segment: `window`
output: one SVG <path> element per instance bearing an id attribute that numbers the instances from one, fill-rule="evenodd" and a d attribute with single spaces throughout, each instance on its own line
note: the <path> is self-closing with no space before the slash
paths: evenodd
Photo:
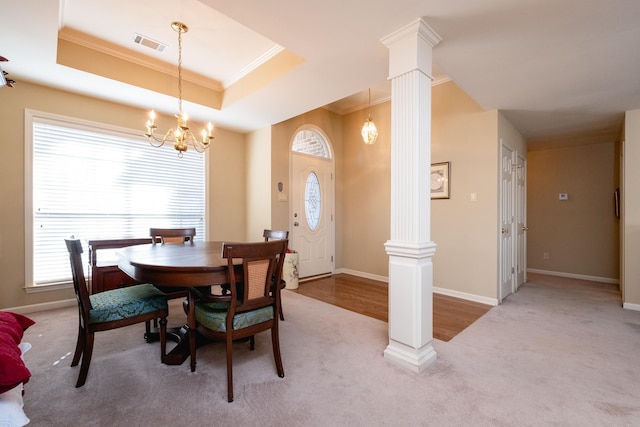
<path id="1" fill-rule="evenodd" d="M 321 193 L 321 189 L 316 172 L 310 172 L 307 178 L 305 188 L 305 198 L 304 202 L 305 206 L 305 212 L 307 223 L 311 230 L 315 230 L 319 223 L 322 204 Z"/>
<path id="2" fill-rule="evenodd" d="M 71 282 L 71 273 L 64 239 L 72 235 L 82 240 L 128 238 L 148 236 L 150 227 L 197 227 L 197 239 L 203 239 L 205 232 L 205 156 L 189 150 L 181 160 L 171 146 L 159 148 L 151 147 L 139 132 L 27 110 L 26 114 L 25 189 L 26 216 L 26 274 L 27 286 Z"/>
<path id="3" fill-rule="evenodd" d="M 328 145 L 324 137 L 318 132 L 312 129 L 303 129 L 296 133 L 292 146 L 292 151 L 306 154 L 327 159 L 330 159 L 331 157 Z"/>

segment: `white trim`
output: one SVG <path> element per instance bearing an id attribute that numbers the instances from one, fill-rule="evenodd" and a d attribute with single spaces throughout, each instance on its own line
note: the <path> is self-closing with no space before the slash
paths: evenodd
<path id="1" fill-rule="evenodd" d="M 254 71 L 262 65 L 267 62 L 273 58 L 281 52 L 285 50 L 282 46 L 276 44 L 272 47 L 266 52 L 262 55 L 227 79 L 222 82 L 222 88 L 226 90 L 231 86 Z"/>
<path id="2" fill-rule="evenodd" d="M 33 304 L 24 306 L 5 308 L 1 309 L 4 311 L 9 311 L 21 314 L 26 314 L 62 308 L 77 306 L 77 301 L 74 299 L 66 299 L 68 300 L 63 300 L 44 303 Z"/>
<path id="3" fill-rule="evenodd" d="M 602 277 L 586 275 L 577 274 L 561 272 L 550 271 L 535 269 L 529 269 L 528 267 L 527 272 L 530 273 L 534 273 L 554 276 L 578 279 L 606 283 L 615 284 L 619 284 L 619 279 Z"/>
<path id="4" fill-rule="evenodd" d="M 481 296 L 443 288 L 433 286 L 433 292 L 438 294 L 450 296 L 470 301 L 494 306 L 498 305 L 497 299 L 485 297 Z M 388 283 L 388 277 L 366 273 L 359 271 L 343 268 L 338 268 L 334 274 L 346 274 L 378 281 Z"/>
<path id="5" fill-rule="evenodd" d="M 453 297 L 470 301 L 493 306 L 497 306 L 499 301 L 495 298 L 491 298 L 467 293 L 433 286 L 433 292 L 439 294 Z"/>
<path id="6" fill-rule="evenodd" d="M 640 311 L 640 304 L 636 304 L 628 303 L 624 302 L 626 303 L 623 303 L 623 309 L 626 309 L 634 311 Z"/>
<path id="7" fill-rule="evenodd" d="M 68 289 L 73 289 L 73 282 L 67 282 L 63 283 L 49 284 L 26 286 L 24 288 L 27 294 L 44 292 L 61 290 Z"/>
<path id="8" fill-rule="evenodd" d="M 303 278 L 299 278 L 299 283 L 309 282 L 312 281 L 323 278 L 330 277 L 335 273 L 324 273 L 326 274 L 321 274 L 313 276 L 311 276 Z"/>
<path id="9" fill-rule="evenodd" d="M 388 277 L 376 275 L 368 273 L 358 271 L 344 268 L 340 268 L 335 270 L 334 274 L 347 274 L 359 277 L 365 278 L 382 282 L 388 283 Z"/>

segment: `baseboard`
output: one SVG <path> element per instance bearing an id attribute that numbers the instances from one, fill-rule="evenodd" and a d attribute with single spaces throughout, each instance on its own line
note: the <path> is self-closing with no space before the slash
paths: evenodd
<path id="1" fill-rule="evenodd" d="M 634 311 L 640 311 L 640 304 L 624 303 L 623 304 L 623 308 L 626 309 Z"/>
<path id="2" fill-rule="evenodd" d="M 328 274 L 323 274 L 312 276 L 301 278 L 299 278 L 298 282 L 300 283 L 304 283 L 310 281 L 317 280 L 315 279 L 320 279 L 325 277 L 329 277 L 333 274 L 330 273 L 326 273 Z"/>
<path id="3" fill-rule="evenodd" d="M 2 309 L 4 311 L 10 311 L 16 313 L 22 314 L 26 314 L 43 311 L 74 306 L 78 304 L 76 299 L 70 299 L 66 300 L 63 300 L 44 303 L 34 304 L 23 306 L 14 307 Z"/>
<path id="4" fill-rule="evenodd" d="M 527 269 L 527 273 L 534 273 L 554 276 L 570 278 L 585 280 L 604 283 L 615 284 L 620 284 L 618 279 L 602 277 L 576 274 L 561 272 L 543 270 L 535 269 Z"/>
<path id="5" fill-rule="evenodd" d="M 433 292 L 439 294 L 453 297 L 470 301 L 493 306 L 498 306 L 498 300 L 494 298 L 485 297 L 473 294 L 466 293 L 445 288 L 433 287 Z"/>
<path id="6" fill-rule="evenodd" d="M 335 270 L 334 274 L 348 274 L 354 276 L 365 278 L 382 282 L 388 283 L 388 277 L 376 275 L 359 271 L 343 268 Z"/>
<path id="7" fill-rule="evenodd" d="M 498 305 L 497 299 L 480 296 L 433 286 L 433 292 L 436 293 L 454 297 L 470 301 L 494 306 Z M 343 268 L 335 271 L 335 274 L 346 274 L 378 281 L 388 283 L 388 277 L 376 275 Z"/>

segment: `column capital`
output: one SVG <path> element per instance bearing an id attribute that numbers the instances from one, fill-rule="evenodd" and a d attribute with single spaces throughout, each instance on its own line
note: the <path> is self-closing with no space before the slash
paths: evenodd
<path id="1" fill-rule="evenodd" d="M 442 41 L 442 37 L 435 32 L 424 20 L 423 18 L 419 18 L 402 28 L 384 37 L 380 40 L 386 47 L 391 48 L 391 46 L 404 39 L 411 38 L 416 35 L 426 42 L 432 47 L 434 47 Z"/>
<path id="2" fill-rule="evenodd" d="M 432 79 L 431 75 L 432 69 L 432 50 L 442 39 L 421 17 L 411 23 L 388 35 L 380 40 L 384 45 L 388 47 L 390 53 L 389 72 L 389 78 L 392 79 L 400 75 L 417 69 L 424 73 Z"/>

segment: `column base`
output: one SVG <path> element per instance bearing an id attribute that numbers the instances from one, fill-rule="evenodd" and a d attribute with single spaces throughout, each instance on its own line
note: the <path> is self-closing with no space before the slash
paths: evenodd
<path id="1" fill-rule="evenodd" d="M 419 349 L 415 349 L 395 341 L 391 341 L 384 351 L 384 358 L 389 360 L 398 365 L 415 372 L 420 373 L 437 360 L 437 355 L 430 342 Z"/>

